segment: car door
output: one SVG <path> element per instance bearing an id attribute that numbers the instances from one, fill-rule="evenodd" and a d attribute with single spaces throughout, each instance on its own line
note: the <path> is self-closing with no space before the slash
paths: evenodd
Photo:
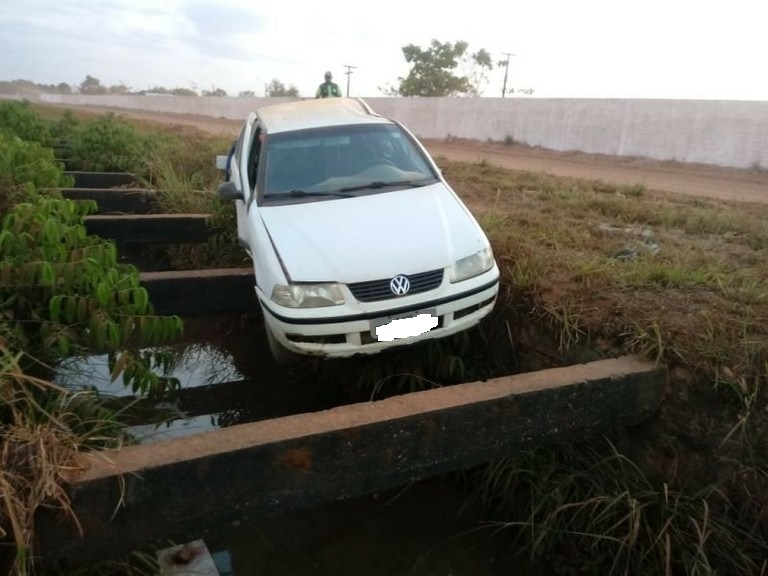
<path id="1" fill-rule="evenodd" d="M 250 156 L 250 145 L 255 116 L 252 112 L 244 125 L 236 144 L 230 166 L 230 181 L 234 183 L 241 195 L 235 202 L 238 241 L 247 251 L 251 253 L 251 235 L 249 229 L 247 215 L 251 194 L 251 186 L 248 173 L 248 160 Z"/>

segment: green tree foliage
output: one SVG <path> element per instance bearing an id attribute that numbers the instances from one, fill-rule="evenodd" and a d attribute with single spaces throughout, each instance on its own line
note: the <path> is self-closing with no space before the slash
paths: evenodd
<path id="1" fill-rule="evenodd" d="M 490 54 L 486 49 L 481 49 L 471 54 L 465 54 L 462 58 L 462 67 L 469 82 L 470 87 L 468 94 L 474 96 L 481 96 L 483 87 L 488 81 L 489 72 L 495 67 Z"/>
<path id="2" fill-rule="evenodd" d="M 198 93 L 194 90 L 190 88 L 176 87 L 177 88 L 170 89 L 167 93 L 178 96 L 198 96 Z"/>
<path id="3" fill-rule="evenodd" d="M 31 107 L 27 101 L 0 101 L 0 133 L 18 137 L 23 140 L 37 142 L 45 146 L 52 145 L 52 136 L 49 127 Z"/>
<path id="4" fill-rule="evenodd" d="M 71 180 L 54 161 L 52 149 L 0 133 L 0 198 L 6 200 L 0 204 L 0 327 L 0 333 L 12 334 L 15 349 L 24 351 L 28 362 L 33 358 L 48 363 L 69 355 L 97 351 L 109 353 L 114 377 L 121 376 L 137 390 L 157 392 L 175 381 L 155 375 L 153 369 L 166 367 L 170 361 L 160 352 L 137 352 L 123 349 L 128 345 L 152 345 L 177 336 L 181 329 L 181 319 L 156 317 L 144 288 L 139 285 L 138 271 L 134 267 L 118 263 L 115 245 L 96 237 L 87 235 L 82 218 L 96 207 L 93 203 L 64 200 L 56 192 L 40 193 L 37 189 L 71 185 Z M 2 338 L 3 345 L 7 346 L 8 338 Z"/>
<path id="5" fill-rule="evenodd" d="M 131 88 L 122 83 L 116 85 L 112 85 L 107 88 L 108 93 L 113 94 L 123 95 L 131 93 Z"/>
<path id="6" fill-rule="evenodd" d="M 140 353 L 122 350 L 130 343 L 145 345 L 158 344 L 181 334 L 180 318 L 155 316 L 146 291 L 139 283 L 139 274 L 135 267 L 118 263 L 115 245 L 86 233 L 82 218 L 96 207 L 91 202 L 76 202 L 52 196 L 33 194 L 28 201 L 16 204 L 3 219 L 0 231 L 0 311 L 17 325 L 16 340 L 28 357 L 48 361 L 93 351 L 109 353 L 113 379 L 120 375 L 137 390 L 156 392 L 175 382 L 157 376 L 150 369 L 166 361 L 161 353 Z"/>
<path id="7" fill-rule="evenodd" d="M 210 90 L 204 90 L 201 96 L 208 97 L 227 97 L 227 92 L 223 89 L 218 87 L 214 87 Z"/>
<path id="8" fill-rule="evenodd" d="M 122 117 L 110 113 L 84 122 L 71 136 L 68 158 L 72 166 L 82 170 L 99 171 L 118 171 L 139 172 L 143 170 L 148 152 L 148 140 L 141 136 L 130 123 Z"/>
<path id="9" fill-rule="evenodd" d="M 27 141 L 0 131 L 0 216 L 6 212 L 12 204 L 22 196 L 28 188 L 44 188 L 71 185 L 71 178 L 64 176 L 62 166 L 54 162 L 54 154 L 52 149 L 43 147 L 39 142 Z"/>
<path id="10" fill-rule="evenodd" d="M 399 87 L 394 91 L 401 96 L 414 96 L 439 97 L 465 95 L 479 95 L 483 78 L 482 70 L 491 70 L 492 66 L 490 55 L 483 48 L 473 54 L 467 54 L 468 45 L 465 41 L 443 42 L 433 39 L 430 46 L 426 49 L 410 44 L 402 48 L 405 59 L 412 66 L 407 78 L 399 78 Z M 455 72 L 461 63 L 464 68 L 470 67 L 470 75 L 460 75 Z"/>
<path id="11" fill-rule="evenodd" d="M 142 95 L 151 94 L 165 94 L 181 96 L 193 96 L 197 97 L 198 93 L 194 90 L 190 88 L 186 88 L 178 87 L 171 89 L 166 88 L 161 86 L 156 86 L 147 90 L 143 90 L 138 93 Z"/>
<path id="12" fill-rule="evenodd" d="M 299 93 L 298 89 L 292 85 L 288 87 L 277 79 L 273 79 L 267 86 L 266 91 L 266 97 L 298 97 Z"/>
<path id="13" fill-rule="evenodd" d="M 55 139 L 69 141 L 74 135 L 81 124 L 71 110 L 65 110 L 60 119 L 50 124 L 50 129 L 52 134 Z"/>
<path id="14" fill-rule="evenodd" d="M 44 85 L 39 85 L 29 80 L 19 79 L 9 81 L 0 81 L 0 93 L 7 94 L 11 94 L 17 96 L 33 96 L 38 94 L 44 90 Z"/>
<path id="15" fill-rule="evenodd" d="M 106 87 L 101 84 L 100 80 L 94 77 L 87 75 L 85 79 L 81 83 L 79 87 L 80 93 L 93 95 L 106 94 L 108 91 Z"/>

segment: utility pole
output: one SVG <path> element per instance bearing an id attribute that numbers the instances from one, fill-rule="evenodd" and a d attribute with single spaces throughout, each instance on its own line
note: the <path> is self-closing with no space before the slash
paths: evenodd
<path id="1" fill-rule="evenodd" d="M 505 71 L 502 92 L 502 98 L 504 98 L 506 93 L 506 89 L 508 76 L 508 71 L 510 59 L 511 56 L 514 56 L 514 54 L 506 53 L 501 54 L 506 56 Z"/>
<path id="2" fill-rule="evenodd" d="M 347 97 L 349 97 L 350 89 L 350 77 L 352 73 L 352 69 L 358 68 L 356 66 L 348 65 L 343 65 L 347 70 L 345 73 L 347 77 L 346 94 Z"/>

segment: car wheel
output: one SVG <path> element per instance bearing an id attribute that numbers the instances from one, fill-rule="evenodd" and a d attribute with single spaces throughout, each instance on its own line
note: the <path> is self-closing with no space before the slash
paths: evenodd
<path id="1" fill-rule="evenodd" d="M 303 358 L 301 355 L 289 350 L 279 342 L 272 331 L 269 326 L 265 322 L 265 330 L 270 351 L 277 364 L 281 366 L 290 366 L 299 363 Z"/>

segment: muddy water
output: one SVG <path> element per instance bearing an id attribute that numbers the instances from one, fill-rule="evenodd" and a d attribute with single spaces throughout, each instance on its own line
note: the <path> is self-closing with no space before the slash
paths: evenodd
<path id="1" fill-rule="evenodd" d="M 259 318 L 227 317 L 185 320 L 185 336 L 183 340 L 162 348 L 174 354 L 174 367 L 171 374 L 180 380 L 181 391 L 157 402 L 135 401 L 132 391 L 125 386 L 121 378 L 111 382 L 106 355 L 71 359 L 59 366 L 58 383 L 74 389 L 86 387 L 96 389 L 99 393 L 117 398 L 119 406 L 126 406 L 123 420 L 133 423 L 128 432 L 144 443 L 207 431 L 216 428 L 332 407 L 343 401 L 331 387 L 324 390 L 313 384 L 310 378 L 301 378 L 277 366 L 269 354 Z"/>
<path id="2" fill-rule="evenodd" d="M 131 423 L 129 432 L 142 442 L 151 442 L 233 425 L 300 413 L 323 410 L 336 406 L 467 381 L 484 379 L 513 372 L 515 368 L 509 358 L 499 357 L 499 346 L 491 346 L 480 332 L 472 332 L 439 342 L 420 344 L 384 354 L 336 360 L 310 359 L 298 366 L 283 368 L 277 366 L 269 353 L 260 316 L 239 316 L 233 317 L 186 319 L 184 339 L 162 349 L 173 352 L 174 366 L 171 374 L 180 380 L 181 391 L 158 402 L 136 401 L 131 390 L 125 386 L 121 378 L 111 382 L 106 355 L 70 359 L 59 366 L 57 382 L 73 389 L 90 388 L 117 399 L 117 406 L 126 407 L 122 419 Z"/>
<path id="3" fill-rule="evenodd" d="M 409 347 L 400 352 L 338 361 L 311 361 L 288 370 L 278 367 L 270 356 L 259 317 L 230 317 L 185 320 L 185 338 L 172 346 L 176 359 L 174 373 L 183 386 L 179 394 L 155 403 L 139 402 L 128 412 L 136 420 L 129 431 L 146 442 L 292 414 L 315 411 L 429 387 L 491 377 L 512 371 L 502 345 L 489 346 L 486 333 L 475 332 L 435 345 Z M 263 575 L 470 575 L 525 574 L 505 532 L 484 524 L 471 510 L 464 509 L 469 492 L 457 477 L 434 479 L 383 493 L 328 504 L 256 522 L 243 521 L 205 536 L 206 543 L 219 562 L 222 573 L 239 576 Z M 110 382 L 105 356 L 70 361 L 60 372 L 59 382 L 76 388 L 88 386 L 128 402 L 132 397 L 121 381 Z"/>
<path id="4" fill-rule="evenodd" d="M 309 510 L 295 511 L 270 520 L 233 527 L 225 539 L 207 538 L 209 549 L 227 557 L 228 564 L 222 572 L 238 576 L 252 575 L 267 576 L 503 576 L 534 574 L 526 570 L 526 561 L 515 554 L 510 535 L 499 526 L 486 523 L 465 506 L 466 494 L 457 478 L 444 477 L 357 499 L 328 503 Z"/>

